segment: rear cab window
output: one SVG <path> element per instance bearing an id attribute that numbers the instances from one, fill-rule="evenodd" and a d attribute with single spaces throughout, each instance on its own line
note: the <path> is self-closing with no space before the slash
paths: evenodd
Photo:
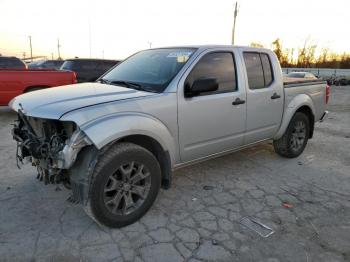
<path id="1" fill-rule="evenodd" d="M 269 56 L 265 53 L 251 52 L 244 52 L 243 55 L 247 73 L 249 89 L 253 90 L 256 89 L 260 89 L 269 87 L 274 80 L 272 66 Z"/>
<path id="2" fill-rule="evenodd" d="M 24 63 L 19 59 L 15 57 L 1 57 L 0 55 L 0 68 L 7 69 L 25 69 L 26 67 Z"/>

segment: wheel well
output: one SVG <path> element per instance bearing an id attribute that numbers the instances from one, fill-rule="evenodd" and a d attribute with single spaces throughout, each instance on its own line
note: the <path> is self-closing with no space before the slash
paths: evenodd
<path id="1" fill-rule="evenodd" d="M 169 152 L 164 150 L 162 146 L 159 143 L 159 142 L 152 138 L 148 136 L 142 135 L 130 135 L 132 136 L 127 136 L 120 139 L 116 142 L 128 142 L 133 143 L 145 148 L 151 152 L 157 159 L 160 165 L 162 176 L 162 188 L 166 189 L 170 188 L 171 184 L 171 162 Z"/>
<path id="2" fill-rule="evenodd" d="M 25 93 L 38 89 L 43 89 L 51 87 L 49 86 L 28 86 L 30 87 L 26 87 L 26 89 L 22 92 Z"/>
<path id="3" fill-rule="evenodd" d="M 308 117 L 310 125 L 310 129 L 309 138 L 312 138 L 313 136 L 314 130 L 315 118 L 313 113 L 311 109 L 309 109 L 311 108 L 307 106 L 303 106 L 299 108 L 296 112 L 301 112 L 303 113 Z"/>

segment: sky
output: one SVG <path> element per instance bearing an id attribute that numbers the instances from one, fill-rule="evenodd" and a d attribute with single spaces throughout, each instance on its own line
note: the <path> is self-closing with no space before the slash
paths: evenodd
<path id="1" fill-rule="evenodd" d="M 57 40 L 59 38 L 61 55 L 65 58 L 74 57 L 89 57 L 117 59 L 122 59 L 138 51 L 151 47 L 200 44 L 231 44 L 231 37 L 233 21 L 234 0 L 84 0 L 27 0 L 0 0 L 0 54 L 5 55 L 30 56 L 29 40 L 28 35 L 32 38 L 33 56 L 43 55 L 57 57 Z M 258 42 L 269 48 L 273 40 L 280 38 L 284 47 L 295 48 L 302 46 L 306 39 L 320 47 L 327 47 L 336 52 L 350 52 L 350 37 L 349 20 L 350 0 L 334 0 L 330 1 L 316 0 L 238 0 L 239 10 L 237 18 L 235 45 L 248 45 L 252 42 Z"/>

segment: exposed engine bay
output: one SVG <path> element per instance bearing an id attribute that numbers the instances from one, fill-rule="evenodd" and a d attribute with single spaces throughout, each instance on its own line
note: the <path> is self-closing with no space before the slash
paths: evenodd
<path id="1" fill-rule="evenodd" d="M 73 165 L 80 150 L 84 147 L 92 144 L 88 137 L 79 128 L 75 123 L 71 122 L 31 117 L 27 116 L 20 110 L 18 110 L 18 118 L 15 122 L 12 132 L 13 137 L 17 142 L 17 149 L 16 153 L 17 165 L 20 169 L 20 164 L 24 164 L 25 162 L 29 162 L 38 169 L 38 179 L 45 182 L 45 184 L 52 183 L 63 183 L 65 186 L 70 187 L 70 181 L 69 170 Z"/>

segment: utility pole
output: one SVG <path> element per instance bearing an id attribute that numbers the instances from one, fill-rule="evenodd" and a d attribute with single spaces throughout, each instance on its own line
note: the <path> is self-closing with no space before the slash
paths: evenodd
<path id="1" fill-rule="evenodd" d="M 236 22 L 236 18 L 238 13 L 237 2 L 235 4 L 234 16 L 234 20 L 232 32 L 232 45 L 234 45 L 235 41 L 235 32 Z"/>
<path id="2" fill-rule="evenodd" d="M 59 42 L 59 39 L 57 39 L 57 43 L 58 53 L 58 59 L 60 60 L 61 59 L 60 52 L 60 48 L 61 46 Z"/>
<path id="3" fill-rule="evenodd" d="M 152 47 L 152 42 L 149 41 L 148 43 L 149 45 L 150 50 Z"/>
<path id="4" fill-rule="evenodd" d="M 51 52 L 51 60 L 53 60 L 53 52 Z"/>
<path id="5" fill-rule="evenodd" d="M 27 36 L 29 37 L 30 50 L 31 58 L 31 62 L 33 62 L 32 48 L 31 36 Z"/>

